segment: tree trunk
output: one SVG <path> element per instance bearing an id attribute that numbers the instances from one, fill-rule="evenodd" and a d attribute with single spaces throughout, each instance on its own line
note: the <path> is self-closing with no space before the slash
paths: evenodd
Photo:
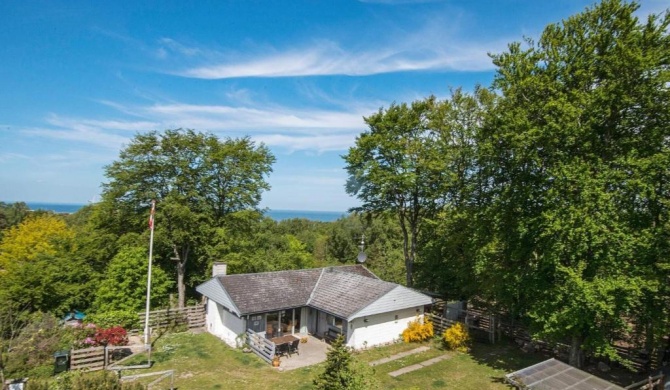
<path id="1" fill-rule="evenodd" d="M 185 271 L 185 262 L 179 261 L 177 265 L 177 276 L 178 298 L 178 308 L 185 308 L 185 285 L 184 281 Z"/>
<path id="2" fill-rule="evenodd" d="M 177 263 L 177 277 L 178 299 L 178 308 L 185 308 L 185 275 L 186 263 L 188 259 L 189 250 L 189 246 L 187 245 L 183 248 L 181 254 L 176 245 L 173 245 L 173 249 Z"/>
<path id="3" fill-rule="evenodd" d="M 403 253 L 405 261 L 406 273 L 406 283 L 407 287 L 412 287 L 412 261 L 409 247 L 410 247 L 408 234 L 403 214 L 401 213 L 399 217 L 400 221 L 401 228 L 403 235 Z"/>
<path id="4" fill-rule="evenodd" d="M 577 368 L 581 368 L 584 363 L 584 357 L 583 352 L 581 348 L 583 341 L 581 336 L 574 335 L 572 336 L 570 349 L 569 364 Z"/>

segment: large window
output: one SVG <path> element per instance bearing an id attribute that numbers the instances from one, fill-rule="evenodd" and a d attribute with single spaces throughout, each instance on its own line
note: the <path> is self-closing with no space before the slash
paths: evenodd
<path id="1" fill-rule="evenodd" d="M 338 329 L 340 333 L 343 333 L 344 329 L 343 328 L 344 323 L 343 319 L 331 315 L 327 315 L 327 322 L 330 328 L 337 328 L 337 331 Z"/>
<path id="2" fill-rule="evenodd" d="M 279 312 L 273 312 L 266 315 L 267 320 L 266 333 L 266 337 L 271 338 L 279 336 L 280 331 L 279 324 Z"/>

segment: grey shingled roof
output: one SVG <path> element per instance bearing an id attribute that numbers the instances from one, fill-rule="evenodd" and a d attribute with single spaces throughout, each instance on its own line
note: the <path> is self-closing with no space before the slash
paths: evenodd
<path id="1" fill-rule="evenodd" d="M 308 305 L 345 319 L 378 299 L 396 287 L 398 285 L 369 277 L 361 276 L 360 274 L 347 272 L 341 272 L 334 268 L 324 269 L 324 270 L 308 304 Z"/>
<path id="2" fill-rule="evenodd" d="M 322 269 L 312 269 L 294 270 L 247 274 L 230 275 L 218 277 L 227 292 L 242 314 L 248 314 L 304 306 L 308 300 L 318 280 Z"/>
<path id="3" fill-rule="evenodd" d="M 413 290 L 399 293 L 398 288 L 408 290 L 396 284 L 383 281 L 362 265 L 344 266 L 247 274 L 217 276 L 196 287 L 197 291 L 239 315 L 244 315 L 299 307 L 309 306 L 342 318 L 349 319 L 367 307 L 370 313 L 390 306 L 397 307 L 411 307 L 426 303 L 420 298 L 425 297 L 430 303 L 430 298 Z M 379 300 L 395 289 L 395 296 L 387 295 L 392 301 Z M 397 298 L 398 293 L 403 298 Z M 376 306 L 369 306 L 376 302 Z"/>

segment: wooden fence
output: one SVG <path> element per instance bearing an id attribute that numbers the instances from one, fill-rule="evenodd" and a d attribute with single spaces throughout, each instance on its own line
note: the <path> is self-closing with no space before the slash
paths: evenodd
<path id="1" fill-rule="evenodd" d="M 425 313 L 425 316 L 430 319 L 433 323 L 435 334 L 441 334 L 449 327 L 458 322 L 463 323 L 473 338 L 486 340 L 494 344 L 496 337 L 496 321 L 495 316 L 475 311 L 465 310 L 461 310 L 456 319 L 450 319 L 434 313 Z"/>
<path id="2" fill-rule="evenodd" d="M 204 327 L 206 322 L 204 305 L 195 305 L 179 309 L 168 309 L 152 311 L 149 312 L 149 326 L 154 329 L 166 329 L 174 327 L 185 326 L 189 329 Z M 141 324 L 144 324 L 146 315 L 143 311 L 142 313 L 137 313 Z"/>
<path id="3" fill-rule="evenodd" d="M 101 370 L 105 368 L 106 364 L 106 354 L 105 347 L 93 347 L 89 348 L 76 350 L 71 350 L 70 355 L 70 370 L 78 370 L 85 369 L 91 371 Z"/>
<path id="4" fill-rule="evenodd" d="M 650 376 L 646 379 L 628 386 L 624 389 L 631 390 L 656 390 L 654 389 L 663 390 L 664 388 L 664 383 L 665 377 L 662 373 L 655 376 Z"/>
<path id="5" fill-rule="evenodd" d="M 271 341 L 265 338 L 264 336 L 257 333 L 250 329 L 247 329 L 246 334 L 247 343 L 252 350 L 266 362 L 271 363 L 275 355 L 275 344 Z"/>

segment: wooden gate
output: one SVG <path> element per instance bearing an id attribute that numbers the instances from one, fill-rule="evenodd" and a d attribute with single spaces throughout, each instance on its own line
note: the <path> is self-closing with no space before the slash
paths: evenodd
<path id="1" fill-rule="evenodd" d="M 105 347 L 92 347 L 90 348 L 75 350 L 71 350 L 70 355 L 70 370 L 76 370 L 85 369 L 91 371 L 101 370 L 105 368 L 106 362 L 106 358 Z"/>

